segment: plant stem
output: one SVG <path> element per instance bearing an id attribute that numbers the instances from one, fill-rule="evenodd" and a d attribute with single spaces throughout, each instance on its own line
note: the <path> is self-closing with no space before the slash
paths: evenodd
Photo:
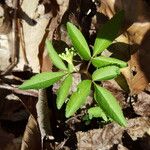
<path id="1" fill-rule="evenodd" d="M 88 63 L 86 70 L 87 73 L 89 68 L 90 67 L 92 58 L 91 58 Z"/>

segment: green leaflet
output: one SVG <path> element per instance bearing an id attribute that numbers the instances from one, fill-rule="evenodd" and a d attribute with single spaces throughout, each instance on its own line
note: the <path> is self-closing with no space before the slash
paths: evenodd
<path id="1" fill-rule="evenodd" d="M 106 89 L 97 85 L 96 83 L 95 86 L 95 94 L 96 100 L 101 108 L 102 108 L 106 115 L 107 115 L 115 121 L 120 125 L 122 126 L 126 126 L 127 122 L 126 124 L 126 119 L 124 118 L 123 113 L 119 104 L 114 96 Z"/>
<path id="2" fill-rule="evenodd" d="M 119 13 L 115 14 L 113 18 L 111 19 L 105 24 L 104 25 L 99 31 L 96 39 L 94 45 L 94 49 L 93 56 L 95 56 L 105 50 L 115 39 L 117 37 L 118 31 L 120 28 L 123 21 L 124 15 L 124 11 L 120 11 Z"/>
<path id="3" fill-rule="evenodd" d="M 86 41 L 84 37 L 80 31 L 76 26 L 69 22 L 67 22 L 67 28 L 68 34 L 72 42 L 75 49 L 76 49 L 82 59 L 83 58 L 85 60 L 89 60 L 91 57 L 90 50 Z"/>
<path id="4" fill-rule="evenodd" d="M 115 66 L 108 66 L 98 69 L 95 71 L 94 72 L 92 75 L 93 82 L 94 81 L 101 81 L 108 80 L 112 79 L 116 77 L 120 74 L 120 70 L 119 67 Z"/>
<path id="5" fill-rule="evenodd" d="M 104 67 L 110 65 L 116 65 L 121 68 L 128 66 L 127 65 L 127 63 L 121 60 L 114 58 L 102 56 L 97 57 L 92 59 L 92 64 L 96 67 L 101 68 L 99 67 Z"/>
<path id="6" fill-rule="evenodd" d="M 82 81 L 78 84 L 77 91 L 72 94 L 68 103 L 67 102 L 66 111 L 66 118 L 67 118 L 73 115 L 85 102 L 89 94 L 90 94 L 91 82 L 90 80 L 84 80 Z"/>
<path id="7" fill-rule="evenodd" d="M 46 45 L 48 52 L 50 58 L 52 62 L 58 69 L 63 70 L 67 70 L 67 69 L 64 63 L 55 50 L 52 44 L 49 40 L 46 40 Z"/>
<path id="8" fill-rule="evenodd" d="M 106 114 L 104 112 L 100 107 L 96 106 L 97 107 L 92 107 L 88 109 L 89 119 L 102 117 L 104 121 L 108 121 Z"/>
<path id="9" fill-rule="evenodd" d="M 63 72 L 44 72 L 39 74 L 38 74 L 34 76 L 30 79 L 26 81 L 20 86 L 19 87 L 19 88 L 24 90 L 31 89 L 40 89 L 48 87 L 52 85 L 56 82 L 63 76 L 67 73 Z"/>
<path id="10" fill-rule="evenodd" d="M 72 85 L 73 78 L 71 73 L 70 75 L 67 76 L 58 90 L 57 94 L 56 105 L 57 103 L 57 108 L 60 109 L 61 109 L 62 106 L 67 98 L 70 88 Z"/>

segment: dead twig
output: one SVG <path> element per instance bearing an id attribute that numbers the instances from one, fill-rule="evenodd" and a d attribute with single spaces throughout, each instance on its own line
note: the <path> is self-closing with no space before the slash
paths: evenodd
<path id="1" fill-rule="evenodd" d="M 49 110 L 48 105 L 47 98 L 46 89 L 40 89 L 39 92 L 38 101 L 36 105 L 37 113 L 37 119 L 39 126 L 41 134 L 41 138 L 42 148 L 43 150 L 43 140 L 45 139 L 54 140 L 54 136 L 52 134 L 50 123 L 50 108 Z"/>
<path id="2" fill-rule="evenodd" d="M 1 89 L 8 90 L 9 90 L 13 92 L 14 93 L 28 96 L 37 97 L 38 97 L 38 92 L 34 90 L 28 90 L 24 91 L 19 89 L 16 87 L 16 88 L 7 84 L 0 84 L 0 91 Z"/>
<path id="3" fill-rule="evenodd" d="M 19 4 L 19 0 L 15 0 L 13 1 L 14 11 L 12 23 L 12 33 L 11 31 L 12 37 L 12 43 L 11 47 L 12 47 L 11 64 L 1 73 L 2 76 L 10 73 L 11 70 L 15 67 L 18 62 L 19 45 L 18 43 L 19 39 L 18 41 L 18 33 L 17 20 L 18 22 L 17 15 L 17 11 Z"/>

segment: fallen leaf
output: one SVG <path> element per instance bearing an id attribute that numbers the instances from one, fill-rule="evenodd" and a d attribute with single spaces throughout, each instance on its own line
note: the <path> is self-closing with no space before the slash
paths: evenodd
<path id="1" fill-rule="evenodd" d="M 47 31 L 45 31 L 50 20 L 53 15 L 52 12 L 45 14 L 44 9 L 42 12 L 38 10 L 41 9 L 41 5 L 39 5 L 39 1 L 35 0 L 31 1 L 29 6 L 27 0 L 24 0 L 21 6 L 22 9 L 30 19 L 31 20 L 37 23 L 29 23 L 27 20 L 26 16 L 21 16 L 25 19 L 22 21 L 23 31 L 23 35 L 21 36 L 24 36 L 25 49 L 26 57 L 28 61 L 29 65 L 33 70 L 33 72 L 39 72 L 40 70 L 40 65 L 38 56 L 39 52 L 39 46 L 46 32 Z M 20 58 L 20 60 L 18 64 L 18 67 L 22 68 L 24 65 L 23 55 L 21 51 Z M 51 8 L 51 4 L 46 4 L 50 6 Z M 44 7 L 44 5 L 42 6 Z"/>
<path id="2" fill-rule="evenodd" d="M 125 31 L 121 36 L 116 39 L 117 43 L 118 42 L 126 43 L 128 46 L 128 54 L 129 58 L 128 63 L 129 67 L 124 69 L 122 73 L 123 73 L 128 83 L 130 90 L 131 94 L 136 94 L 145 89 L 145 88 L 150 80 L 149 73 L 150 75 L 147 65 L 148 64 L 150 59 L 149 50 L 149 38 L 150 24 L 149 19 L 150 21 L 149 8 L 150 8 L 148 3 L 146 2 L 148 1 L 139 0 L 138 2 L 135 0 L 132 1 L 128 0 L 115 0 L 117 1 L 111 0 L 103 0 L 101 1 L 101 5 L 102 6 L 98 7 L 98 12 L 102 13 L 109 18 L 110 18 L 119 10 L 125 9 L 125 20 L 124 27 L 123 31 Z M 125 45 L 120 46 L 122 47 L 119 46 L 120 49 L 124 49 Z"/>
<path id="3" fill-rule="evenodd" d="M 8 145 L 9 144 L 11 143 L 11 145 L 14 138 L 15 138 L 13 134 L 9 133 L 2 129 L 1 125 L 0 128 L 0 140 L 1 138 L 0 145 L 0 149 L 3 150 L 7 150 L 5 149 Z M 12 145 L 12 147 L 13 147 L 13 146 Z"/>
<path id="4" fill-rule="evenodd" d="M 81 132 L 83 131 L 76 132 L 77 140 L 78 141 L 77 145 L 77 149 L 80 150 L 90 149 L 91 150 L 99 149 L 102 150 L 109 150 L 115 145 L 116 145 L 120 144 L 124 146 L 122 141 L 124 133 L 126 132 L 130 138 L 131 138 L 132 142 L 131 144 L 140 138 L 144 137 L 144 134 L 148 134 L 149 136 L 149 131 L 150 121 L 148 117 L 138 117 L 140 118 L 131 119 L 128 121 L 128 125 L 127 128 L 123 128 L 116 124 L 112 123 L 105 126 L 104 128 L 100 129 L 96 129 L 90 130 L 86 132 Z M 142 149 L 144 147 L 138 147 Z"/>
<path id="5" fill-rule="evenodd" d="M 144 117 L 149 117 L 150 115 L 150 95 L 144 92 L 140 92 L 137 96 L 137 100 L 134 102 L 133 103 L 133 108 L 136 114 L 137 114 Z"/>
<path id="6" fill-rule="evenodd" d="M 125 77 L 128 83 L 130 90 L 131 93 L 133 94 L 137 94 L 141 91 L 145 89 L 145 88 L 148 84 L 148 81 L 144 73 L 141 69 L 139 63 L 138 53 L 136 53 L 132 55 L 131 58 L 128 63 L 129 65 L 129 67 L 124 69 L 122 69 L 122 73 Z"/>
<path id="7" fill-rule="evenodd" d="M 0 35 L 0 63 L 1 61 L 0 66 L 0 70 L 4 70 L 9 64 L 10 54 L 9 48 L 8 37 L 7 35 Z"/>
<path id="8" fill-rule="evenodd" d="M 28 120 L 28 121 L 24 134 L 22 141 L 21 150 L 30 150 L 28 149 L 33 150 L 41 150 L 41 139 L 39 130 L 37 122 L 31 114 Z"/>

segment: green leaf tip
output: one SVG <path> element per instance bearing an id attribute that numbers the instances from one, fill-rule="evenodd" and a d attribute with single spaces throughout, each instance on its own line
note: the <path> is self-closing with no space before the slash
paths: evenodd
<path id="1" fill-rule="evenodd" d="M 120 125 L 125 127 L 127 124 L 126 119 L 124 117 L 123 113 L 119 104 L 116 99 L 108 90 L 104 88 L 99 86 L 100 85 L 95 84 L 95 97 L 97 102 L 102 109 L 105 113 L 108 116 L 115 121 Z"/>
<path id="2" fill-rule="evenodd" d="M 123 10 L 117 13 L 107 22 L 102 27 L 99 31 L 97 37 L 95 41 L 94 46 L 93 56 L 95 56 L 103 51 L 110 46 L 113 41 L 114 41 L 117 36 L 119 30 L 120 30 L 124 17 L 124 12 Z"/>
<path id="3" fill-rule="evenodd" d="M 74 114 L 85 102 L 90 93 L 91 85 L 91 81 L 89 80 L 84 80 L 80 82 L 77 87 L 77 91 L 72 94 L 69 101 L 68 102 L 66 108 L 66 115 L 65 113 L 66 118 L 68 118 Z"/>
<path id="4" fill-rule="evenodd" d="M 47 40 L 46 41 L 46 45 L 48 52 L 50 58 L 52 62 L 58 69 L 63 70 L 67 70 L 67 69 L 64 63 L 57 53 L 52 44 L 51 41 Z"/>
<path id="5" fill-rule="evenodd" d="M 116 77 L 120 74 L 120 68 L 116 66 L 108 66 L 101 68 L 96 70 L 96 71 L 93 72 L 92 77 L 93 81 L 103 81 L 112 79 Z"/>
<path id="6" fill-rule="evenodd" d="M 108 121 L 108 119 L 106 115 L 102 109 L 100 107 L 96 106 L 97 107 L 92 107 L 88 109 L 89 119 L 96 118 L 101 118 L 99 117 L 103 118 L 104 121 Z"/>
<path id="7" fill-rule="evenodd" d="M 92 57 L 91 56 L 90 50 L 86 41 L 83 35 L 80 31 L 76 26 L 69 22 L 67 22 L 67 31 L 70 38 L 72 42 L 74 47 L 82 59 L 83 58 L 84 60 L 88 60 Z"/>
<path id="8" fill-rule="evenodd" d="M 67 98 L 67 97 L 69 93 L 70 87 L 71 89 L 73 79 L 72 74 L 71 74 L 67 76 L 64 80 L 57 92 L 57 96 L 56 103 L 58 109 L 61 109 L 62 106 Z"/>
<path id="9" fill-rule="evenodd" d="M 101 68 L 99 67 L 104 67 L 112 65 L 115 65 L 121 68 L 126 67 L 127 67 L 127 63 L 124 61 L 114 58 L 102 56 L 98 56 L 100 57 L 96 57 L 92 59 L 92 64 L 96 67 Z"/>
<path id="10" fill-rule="evenodd" d="M 19 89 L 25 90 L 30 89 L 39 89 L 46 88 L 52 85 L 59 80 L 61 80 L 59 79 L 67 73 L 64 72 L 45 72 L 38 74 L 32 77 L 28 80 L 26 80 L 20 87 L 19 85 Z"/>

